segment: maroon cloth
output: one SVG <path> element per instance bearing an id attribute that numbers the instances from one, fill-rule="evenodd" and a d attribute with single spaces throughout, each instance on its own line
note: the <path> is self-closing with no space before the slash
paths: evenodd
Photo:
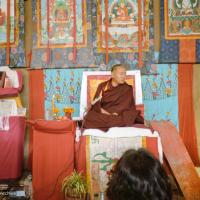
<path id="1" fill-rule="evenodd" d="M 94 104 L 86 115 L 83 122 L 83 127 L 86 128 L 97 128 L 106 131 L 111 127 L 119 127 L 130 126 L 134 124 L 135 122 L 139 123 L 143 123 L 144 122 L 143 118 L 139 115 L 140 112 L 136 110 L 135 102 L 133 94 L 133 87 L 127 84 L 128 83 L 120 84 L 114 88 L 111 83 L 112 79 L 109 80 L 104 82 L 100 84 L 99 85 L 96 92 L 94 99 L 99 98 L 97 97 L 102 96 L 101 100 L 100 100 Z M 108 112 L 111 113 L 110 115 L 101 113 L 101 108 L 102 108 Z M 119 115 L 113 115 L 113 113 L 117 113 Z"/>
<path id="2" fill-rule="evenodd" d="M 7 131 L 0 130 L 0 179 L 14 179 L 20 177 L 23 169 L 24 144 L 25 124 L 25 118 L 23 117 L 19 117 L 17 116 L 15 117 L 13 116 L 9 117 L 9 130 Z"/>

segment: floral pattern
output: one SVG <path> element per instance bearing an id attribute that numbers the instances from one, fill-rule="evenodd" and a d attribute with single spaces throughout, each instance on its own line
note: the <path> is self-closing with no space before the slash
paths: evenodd
<path id="1" fill-rule="evenodd" d="M 63 116 L 64 114 L 64 108 L 69 107 L 74 108 L 73 117 L 78 117 L 79 115 L 80 94 L 81 88 L 82 76 L 82 72 L 86 69 L 57 69 L 59 70 L 53 69 L 47 69 L 49 70 L 45 70 L 45 118 L 48 119 L 52 119 L 53 115 L 52 106 L 52 101 L 54 101 L 54 105 L 57 109 L 58 107 L 57 115 L 59 116 Z"/>
<path id="2" fill-rule="evenodd" d="M 173 122 L 173 123 L 178 129 L 178 90 L 177 65 L 175 64 L 171 65 L 166 64 L 154 65 L 154 63 L 151 67 L 151 72 L 152 74 L 142 76 L 143 102 L 144 100 L 145 110 L 145 119 L 148 120 L 167 120 Z"/>

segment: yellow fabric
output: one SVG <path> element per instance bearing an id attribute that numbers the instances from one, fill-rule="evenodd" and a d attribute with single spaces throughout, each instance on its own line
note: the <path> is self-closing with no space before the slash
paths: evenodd
<path id="1" fill-rule="evenodd" d="M 86 180 L 88 188 L 88 191 L 91 195 L 91 183 L 90 179 L 91 181 L 90 166 L 90 147 L 89 149 L 90 141 L 90 136 L 86 136 Z"/>
<path id="2" fill-rule="evenodd" d="M 146 142 L 146 137 L 142 137 L 142 147 L 145 148 L 147 147 Z"/>
<path id="3" fill-rule="evenodd" d="M 160 27 L 160 0 L 154 0 L 153 3 L 154 19 L 154 48 L 156 52 L 159 52 L 160 50 L 160 34 L 161 36 L 160 32 L 161 28 Z"/>
<path id="4" fill-rule="evenodd" d="M 16 97 L 11 97 L 1 98 L 4 99 L 14 99 L 16 102 L 18 108 L 21 108 L 22 106 L 21 99 L 19 95 Z"/>
<path id="5" fill-rule="evenodd" d="M 200 72 L 200 64 L 196 64 L 194 65 L 193 66 L 193 102 L 194 108 L 195 122 L 197 138 L 197 141 L 198 155 L 200 159 L 200 122 L 199 124 L 200 120 L 200 86 L 199 88 L 200 82 L 199 76 Z"/>

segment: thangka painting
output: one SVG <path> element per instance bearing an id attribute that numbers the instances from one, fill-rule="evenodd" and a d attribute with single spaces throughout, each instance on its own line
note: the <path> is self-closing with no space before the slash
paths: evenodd
<path id="1" fill-rule="evenodd" d="M 69 0 L 32 0 L 32 7 L 33 35 L 33 39 L 32 58 L 30 66 L 32 68 L 65 68 L 80 67 L 84 68 L 91 67 L 96 67 L 95 62 L 95 58 L 93 55 L 93 48 L 91 42 L 92 38 L 89 29 L 91 26 L 90 22 L 91 18 L 89 13 L 91 12 L 91 4 L 86 4 L 87 0 L 75 0 L 77 1 Z"/>
<path id="2" fill-rule="evenodd" d="M 61 69 L 57 70 L 55 69 L 51 69 L 49 70 L 45 70 L 45 118 L 47 119 L 51 119 L 53 118 L 52 105 L 53 98 L 55 97 L 54 102 L 56 108 L 57 106 L 58 110 L 58 116 L 63 116 L 64 114 L 63 108 L 66 107 L 70 107 L 74 108 L 73 118 L 74 117 L 79 117 L 80 103 L 80 92 L 81 88 L 82 74 L 85 69 Z"/>
<path id="3" fill-rule="evenodd" d="M 16 26 L 16 22 L 17 24 L 19 19 L 19 14 L 17 10 L 17 0 L 11 0 L 10 3 L 10 37 L 9 42 L 10 40 L 10 46 L 16 46 L 18 43 L 18 26 Z M 5 0 L 1 0 L 0 3 L 0 46 L 2 47 L 6 47 L 7 43 L 7 8 L 8 10 L 7 6 L 8 6 L 6 1 Z"/>
<path id="4" fill-rule="evenodd" d="M 10 48 L 9 55 L 10 53 L 10 66 L 12 67 L 25 66 L 24 45 L 24 1 L 22 0 L 10 0 L 9 2 L 5 0 L 0 0 L 0 65 L 6 65 L 6 47 L 8 42 L 9 42 Z M 10 23 L 10 28 L 8 28 L 8 23 Z M 9 22 L 8 21 L 8 17 L 10 18 Z M 11 11 L 8 13 L 8 9 L 9 10 Z M 8 16 L 9 14 L 10 13 L 9 17 Z M 9 35 L 8 33 L 9 30 Z"/>
<path id="5" fill-rule="evenodd" d="M 49 42 L 49 48 L 58 48 L 73 47 L 75 42 L 76 47 L 82 47 L 86 46 L 87 41 L 86 26 L 86 0 L 78 0 L 74 1 L 70 0 L 38 0 L 37 3 L 37 13 L 38 19 L 37 23 L 38 29 L 37 28 L 38 34 L 38 47 L 46 47 Z M 76 5 L 73 3 L 76 2 Z"/>
<path id="6" fill-rule="evenodd" d="M 160 120 L 171 121 L 178 129 L 178 78 L 177 65 L 175 64 L 156 64 L 158 65 L 153 64 L 152 66 L 151 64 L 151 72 L 152 74 L 142 76 L 143 101 L 144 102 L 145 110 L 145 119 L 148 120 Z"/>
<path id="7" fill-rule="evenodd" d="M 164 4 L 165 14 L 165 37 L 168 39 L 190 39 L 199 38 L 200 36 L 200 0 L 165 0 L 165 6 Z"/>
<path id="8" fill-rule="evenodd" d="M 108 52 L 112 53 L 113 52 L 138 52 L 139 22 L 139 18 L 141 18 L 142 40 L 142 47 L 143 51 L 149 51 L 149 0 L 137 1 L 139 0 L 110 0 L 106 1 L 102 0 L 98 0 L 97 11 L 97 22 L 98 32 L 97 30 L 98 38 L 98 52 L 105 52 L 106 48 L 106 41 L 108 45 Z M 138 7 L 141 6 L 141 9 Z"/>

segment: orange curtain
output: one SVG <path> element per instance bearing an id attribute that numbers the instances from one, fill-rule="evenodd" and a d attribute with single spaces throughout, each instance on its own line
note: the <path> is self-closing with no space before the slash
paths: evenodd
<path id="1" fill-rule="evenodd" d="M 179 64 L 178 69 L 178 94 L 179 100 L 178 98 L 179 108 L 179 131 L 185 145 L 189 153 L 191 158 L 196 166 L 200 164 L 198 156 L 198 155 L 196 132 L 193 103 L 193 65 L 191 64 Z"/>
<path id="2" fill-rule="evenodd" d="M 200 120 L 200 86 L 199 88 L 200 82 L 199 76 L 200 72 L 200 64 L 196 64 L 194 65 L 193 66 L 193 97 L 194 111 L 196 127 L 197 140 L 198 154 L 200 157 L 200 122 L 199 124 Z"/>
<path id="3" fill-rule="evenodd" d="M 179 40 L 179 63 L 195 63 L 196 61 L 196 40 L 182 39 L 184 40 Z"/>
<path id="4" fill-rule="evenodd" d="M 29 118 L 32 120 L 39 119 L 43 119 L 44 117 L 44 77 L 43 70 L 29 70 Z M 32 130 L 30 130 L 29 143 L 29 150 L 28 165 L 30 169 L 32 165 L 32 147 L 33 139 Z"/>

